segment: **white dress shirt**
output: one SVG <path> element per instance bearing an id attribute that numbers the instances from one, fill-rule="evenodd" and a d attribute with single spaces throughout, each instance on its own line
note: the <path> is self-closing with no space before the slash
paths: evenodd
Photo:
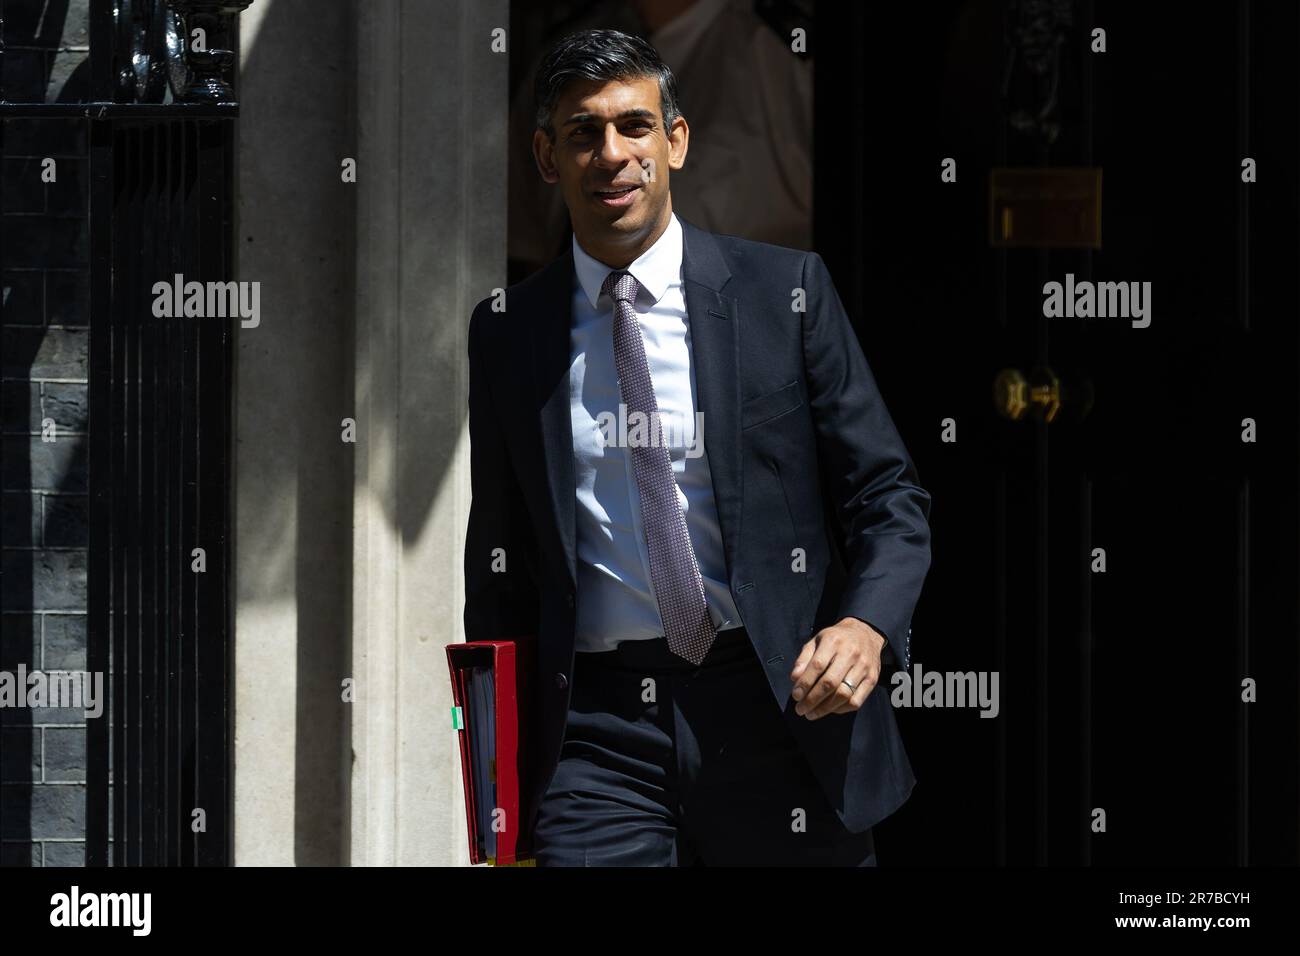
<path id="1" fill-rule="evenodd" d="M 664 630 L 654 594 L 632 457 L 628 452 L 626 435 L 636 435 L 623 410 L 613 353 L 613 301 L 600 290 L 611 268 L 583 251 L 575 236 L 572 241 L 575 269 L 571 322 L 570 384 L 576 482 L 576 547 L 577 567 L 576 650 L 583 652 L 611 651 L 621 641 L 663 637 Z M 681 223 L 673 214 L 664 234 L 627 268 L 641 286 L 634 304 L 687 529 L 699 566 L 711 618 L 719 630 L 743 626 L 726 580 L 724 553 L 707 456 L 707 422 L 701 422 L 697 441 L 697 395 L 682 275 L 683 243 Z"/>

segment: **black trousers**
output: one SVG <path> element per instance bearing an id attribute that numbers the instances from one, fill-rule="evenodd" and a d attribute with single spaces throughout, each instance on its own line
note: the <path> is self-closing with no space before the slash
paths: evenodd
<path id="1" fill-rule="evenodd" d="M 537 866 L 670 866 L 715 865 L 776 866 L 834 865 L 873 866 L 876 862 L 872 832 L 848 832 L 821 790 L 776 701 L 744 627 L 721 632 L 699 668 L 669 652 L 665 639 L 624 641 L 613 652 L 576 653 L 569 714 L 559 764 L 540 805 L 534 833 L 534 850 Z"/>

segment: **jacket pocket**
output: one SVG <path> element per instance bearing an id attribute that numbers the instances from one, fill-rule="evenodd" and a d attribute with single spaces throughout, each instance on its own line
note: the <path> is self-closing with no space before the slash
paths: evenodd
<path id="1" fill-rule="evenodd" d="M 741 426 L 742 430 L 759 425 L 799 408 L 803 403 L 797 379 L 775 390 L 748 400 L 743 403 L 741 409 Z"/>

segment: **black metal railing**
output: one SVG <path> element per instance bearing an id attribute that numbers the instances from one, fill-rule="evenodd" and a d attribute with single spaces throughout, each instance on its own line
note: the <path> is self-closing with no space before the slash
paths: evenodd
<path id="1" fill-rule="evenodd" d="M 90 0 L 89 98 L 80 102 L 0 102 L 0 118 L 83 118 L 88 146 L 88 216 L 90 295 L 88 375 L 89 552 L 87 574 L 87 672 L 104 674 L 110 702 L 105 718 L 87 721 L 86 861 L 88 865 L 223 865 L 231 859 L 231 825 L 230 409 L 233 318 L 154 316 L 156 282 L 227 282 L 233 277 L 232 194 L 234 123 L 239 108 L 234 87 L 235 16 L 253 0 Z"/>

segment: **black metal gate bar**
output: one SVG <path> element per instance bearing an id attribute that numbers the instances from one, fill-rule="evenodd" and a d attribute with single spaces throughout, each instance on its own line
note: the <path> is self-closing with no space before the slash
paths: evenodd
<path id="1" fill-rule="evenodd" d="M 141 372 L 140 431 L 142 438 L 139 472 L 141 485 L 143 554 L 142 559 L 142 660 L 145 682 L 143 701 L 145 712 L 143 724 L 147 745 L 143 751 L 144 829 L 145 855 L 155 860 L 161 858 L 160 795 L 158 791 L 161 743 L 159 732 L 162 686 L 166 677 L 161 671 L 158 650 L 159 632 L 157 606 L 166 597 L 157 583 L 162 567 L 158 546 L 158 498 L 155 478 L 157 449 L 157 326 L 152 316 L 152 285 L 160 279 L 153 265 L 153 248 L 159 238 L 157 187 L 159 178 L 156 143 L 162 132 L 158 124 L 138 127 L 141 138 L 141 191 L 143 206 L 141 222 L 150 222 L 154 228 L 141 231 L 138 253 L 140 271 L 138 314 L 141 318 Z"/>
<path id="2" fill-rule="evenodd" d="M 179 841 L 173 837 L 181 815 L 175 810 L 179 792 L 172 750 L 177 725 L 174 714 L 178 698 L 174 690 L 175 652 L 179 634 L 173 624 L 174 593 L 179 579 L 179 550 L 173 541 L 175 488 L 174 432 L 178 418 L 174 404 L 164 398 L 172 394 L 173 372 L 173 326 L 169 322 L 158 332 L 162 348 L 158 362 L 162 449 L 158 508 L 162 519 L 158 545 L 163 564 L 159 579 L 163 597 L 159 614 L 162 654 L 161 672 L 165 675 L 162 694 L 162 718 L 159 730 L 162 808 L 159 818 L 163 829 L 161 859 L 170 865 L 179 864 Z M 178 165 L 173 155 L 180 145 L 176 123 L 161 128 L 163 147 L 161 163 L 162 189 L 160 196 L 160 231 L 163 236 L 173 236 L 175 228 L 175 171 Z M 175 273 L 174 245 L 166 240 L 155 244 L 155 272 L 164 279 Z"/>
<path id="3" fill-rule="evenodd" d="M 113 427 L 88 428 L 88 476 L 90 540 L 87 589 L 87 670 L 109 675 L 111 638 L 107 611 L 111 597 L 112 507 L 113 499 L 111 457 Z M 113 198 L 113 166 L 112 129 L 107 123 L 86 122 L 90 164 L 88 215 L 90 256 L 89 353 L 93 358 L 111 353 L 112 236 L 110 228 Z M 120 697 L 111 679 L 105 681 L 110 697 L 104 716 L 87 724 L 86 861 L 88 866 L 107 866 L 112 831 L 110 824 L 110 726 L 121 726 Z M 111 392 L 111 365 L 107 361 L 88 362 L 88 395 L 97 398 Z M 91 410 L 98 415 L 100 405 L 92 404 Z"/>
<path id="4" fill-rule="evenodd" d="M 94 433 L 96 412 L 108 406 L 111 448 L 110 461 L 113 489 L 111 508 L 110 601 L 112 656 L 111 684 L 115 699 L 115 720 L 113 728 L 112 770 L 115 781 L 114 865 L 139 865 L 138 857 L 131 852 L 138 842 L 138 788 L 134 770 L 139 760 L 132 741 L 136 690 L 132 685 L 135 670 L 127 601 L 132 531 L 126 508 L 131 492 L 125 444 L 129 424 L 124 393 L 128 330 L 121 316 L 120 289 L 125 276 L 119 273 L 119 258 L 126 244 L 125 234 L 128 214 L 126 189 L 132 157 L 123 150 L 119 130 L 111 130 L 114 155 L 121 161 L 115 163 L 111 228 L 113 239 L 113 284 L 109 302 L 112 333 L 110 353 L 104 356 L 90 355 L 90 364 L 106 359 L 110 365 L 110 389 L 105 395 L 89 397 L 90 431 Z M 91 525 L 91 548 L 95 547 L 95 525 Z"/>
<path id="5" fill-rule="evenodd" d="M 88 865 L 223 865 L 231 856 L 230 702 L 232 614 L 230 606 L 231 380 L 234 316 L 154 316 L 155 282 L 229 282 L 233 268 L 232 223 L 235 97 L 217 71 L 221 57 L 186 58 L 187 79 L 168 103 L 151 65 L 165 56 L 158 34 L 131 28 L 177 15 L 193 19 L 166 21 L 178 37 L 196 23 L 208 32 L 210 51 L 233 36 L 233 13 L 251 0 L 90 0 L 91 103 L 0 103 L 0 118 L 84 118 L 89 152 L 89 519 L 87 669 L 106 675 L 109 718 L 87 721 L 86 861 Z M 195 548 L 203 548 L 205 570 L 191 571 Z M 206 826 L 192 826 L 199 809 Z"/>
<path id="6" fill-rule="evenodd" d="M 184 562 L 181 510 L 184 489 L 181 471 L 181 456 L 184 410 L 176 401 L 169 401 L 166 436 L 169 450 L 166 489 L 167 524 L 165 552 L 168 558 L 166 615 L 168 694 L 164 735 L 169 845 L 168 863 L 179 864 L 185 846 L 179 835 L 180 820 L 185 816 L 180 806 L 185 794 L 181 765 L 181 695 L 178 680 L 183 639 L 181 587 L 188 574 Z M 169 155 L 166 228 L 170 235 L 183 235 L 183 171 L 186 167 L 185 144 L 187 129 L 183 124 L 168 125 Z M 167 394 L 174 397 L 183 381 L 181 329 L 169 322 L 164 329 Z M 177 243 L 167 243 L 165 276 L 183 272 L 186 267 Z"/>
<path id="7" fill-rule="evenodd" d="M 177 592 L 180 602 L 177 684 L 178 700 L 179 752 L 177 756 L 182 784 L 178 802 L 187 817 L 198 804 L 198 785 L 195 779 L 195 746 L 197 715 L 194 710 L 196 675 L 194 671 L 195 648 L 200 622 L 196 614 L 196 575 L 192 570 L 193 550 L 197 543 L 197 444 L 190 410 L 195 407 L 198 326 L 191 322 L 181 322 L 175 326 L 180 338 L 180 370 L 179 387 L 174 393 L 182 410 L 179 454 L 181 484 L 178 495 L 180 540 L 179 555 L 181 573 Z M 196 131 L 191 123 L 183 128 L 184 145 L 181 200 L 182 226 L 180 233 L 186 240 L 181 247 L 183 273 L 187 280 L 200 277 L 199 250 L 190 240 L 195 230 L 199 199 L 194 168 Z M 183 862 L 193 863 L 196 837 L 191 833 L 183 833 L 180 845 Z"/>

